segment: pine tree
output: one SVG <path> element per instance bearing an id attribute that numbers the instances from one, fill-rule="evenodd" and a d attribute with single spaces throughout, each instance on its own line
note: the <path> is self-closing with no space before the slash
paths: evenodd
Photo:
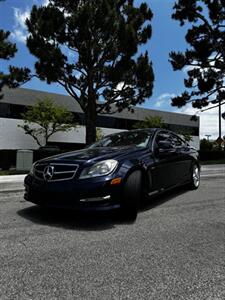
<path id="1" fill-rule="evenodd" d="M 86 143 L 90 144 L 96 140 L 96 123 L 97 115 L 106 113 L 110 114 L 125 109 L 131 109 L 134 105 L 142 103 L 152 95 L 154 77 L 151 63 L 147 52 L 139 54 L 140 46 L 145 44 L 151 38 L 151 25 L 152 13 L 147 4 L 143 3 L 138 7 L 134 6 L 133 0 L 50 0 L 49 4 L 44 7 L 33 6 L 30 18 L 26 22 L 29 34 L 27 41 L 27 45 L 30 51 L 37 59 L 35 66 L 37 76 L 49 84 L 55 82 L 61 85 L 74 100 L 78 102 L 86 117 Z"/>
<path id="2" fill-rule="evenodd" d="M 180 52 L 170 52 L 170 60 L 174 70 L 178 70 L 187 69 L 187 78 L 183 81 L 186 88 L 182 95 L 172 98 L 172 106 L 181 107 L 191 102 L 194 108 L 202 108 L 206 106 L 210 103 L 218 105 L 218 103 L 225 104 L 225 85 L 224 81 L 225 77 L 225 0 L 188 0 L 190 1 L 180 0 L 175 3 L 172 18 L 179 21 L 182 27 L 186 22 L 189 26 L 186 36 L 186 40 L 190 47 L 184 53 Z"/>
<path id="3" fill-rule="evenodd" d="M 19 86 L 22 83 L 29 79 L 30 74 L 30 70 L 27 68 L 21 68 L 10 66 L 9 68 L 9 72 L 10 73 L 6 74 L 0 70 L 0 99 L 2 99 L 3 98 L 2 89 L 4 86 L 8 86 L 10 88 L 15 88 Z M 17 51 L 16 45 L 12 43 L 8 40 L 10 33 L 11 32 L 7 31 L 0 30 L 0 59 L 9 60 L 9 59 L 14 57 L 14 56 Z"/>

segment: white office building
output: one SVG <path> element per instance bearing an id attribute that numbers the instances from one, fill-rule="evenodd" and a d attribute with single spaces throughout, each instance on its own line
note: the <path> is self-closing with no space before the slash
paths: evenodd
<path id="1" fill-rule="evenodd" d="M 61 132 L 57 133 L 50 138 L 50 144 L 69 149 L 74 149 L 83 147 L 85 143 L 85 120 L 83 112 L 76 101 L 69 96 L 62 95 L 27 89 L 21 88 L 17 89 L 8 89 L 4 90 L 4 97 L 0 102 L 0 150 L 5 149 L 37 149 L 38 146 L 31 136 L 25 134 L 23 130 L 17 126 L 23 123 L 21 113 L 25 112 L 28 106 L 32 106 L 40 99 L 46 98 L 46 96 L 50 97 L 58 104 L 63 105 L 74 114 L 76 120 L 79 125 L 78 127 L 68 132 Z M 99 115 L 97 121 L 97 127 L 101 128 L 103 135 L 109 134 L 123 130 L 127 130 L 132 129 L 135 123 L 143 120 L 149 116 L 161 116 L 168 129 L 177 132 L 186 132 L 191 133 L 193 137 L 191 144 L 199 150 L 199 117 L 196 121 L 192 121 L 190 115 L 153 110 L 136 107 L 133 113 L 125 110 L 120 113 L 116 113 L 112 115 Z"/>

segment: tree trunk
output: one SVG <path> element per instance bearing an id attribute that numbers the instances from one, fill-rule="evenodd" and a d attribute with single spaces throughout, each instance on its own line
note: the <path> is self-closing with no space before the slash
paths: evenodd
<path id="1" fill-rule="evenodd" d="M 96 123 L 97 117 L 95 100 L 93 99 L 89 99 L 88 101 L 88 105 L 86 113 L 86 144 L 87 146 L 95 142 L 96 140 Z"/>
<path id="2" fill-rule="evenodd" d="M 88 92 L 87 105 L 85 114 L 86 116 L 86 144 L 87 146 L 95 142 L 96 140 L 96 130 L 97 110 L 96 104 L 97 100 L 97 96 L 94 90 L 94 86 L 92 70 L 92 66 L 89 67 L 88 80 Z M 90 52 L 90 56 L 91 58 L 91 54 Z"/>

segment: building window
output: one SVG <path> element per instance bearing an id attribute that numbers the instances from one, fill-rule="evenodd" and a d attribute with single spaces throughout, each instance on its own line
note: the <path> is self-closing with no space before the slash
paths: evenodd
<path id="1" fill-rule="evenodd" d="M 98 115 L 97 118 L 97 122 L 96 126 L 98 127 L 129 130 L 133 129 L 135 124 L 141 120 L 126 119 L 110 116 Z M 28 106 L 20 105 L 5 103 L 0 103 L 0 117 L 3 118 L 22 119 L 22 114 L 27 111 Z M 199 136 L 199 127 L 188 126 L 175 124 L 166 124 L 166 128 L 179 134 L 185 133 L 189 133 L 190 135 Z M 78 123 L 79 125 L 84 126 L 86 122 L 84 113 L 79 113 L 73 112 L 74 118 L 74 122 Z"/>

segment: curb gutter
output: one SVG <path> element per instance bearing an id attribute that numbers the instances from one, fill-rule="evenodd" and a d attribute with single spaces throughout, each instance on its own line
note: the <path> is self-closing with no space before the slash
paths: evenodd
<path id="1" fill-rule="evenodd" d="M 3 193 L 10 193 L 14 192 L 15 193 L 20 192 L 24 192 L 24 188 L 18 189 L 19 188 L 15 189 L 7 189 L 3 190 L 5 189 L 1 190 L 0 189 L 0 194 Z"/>

